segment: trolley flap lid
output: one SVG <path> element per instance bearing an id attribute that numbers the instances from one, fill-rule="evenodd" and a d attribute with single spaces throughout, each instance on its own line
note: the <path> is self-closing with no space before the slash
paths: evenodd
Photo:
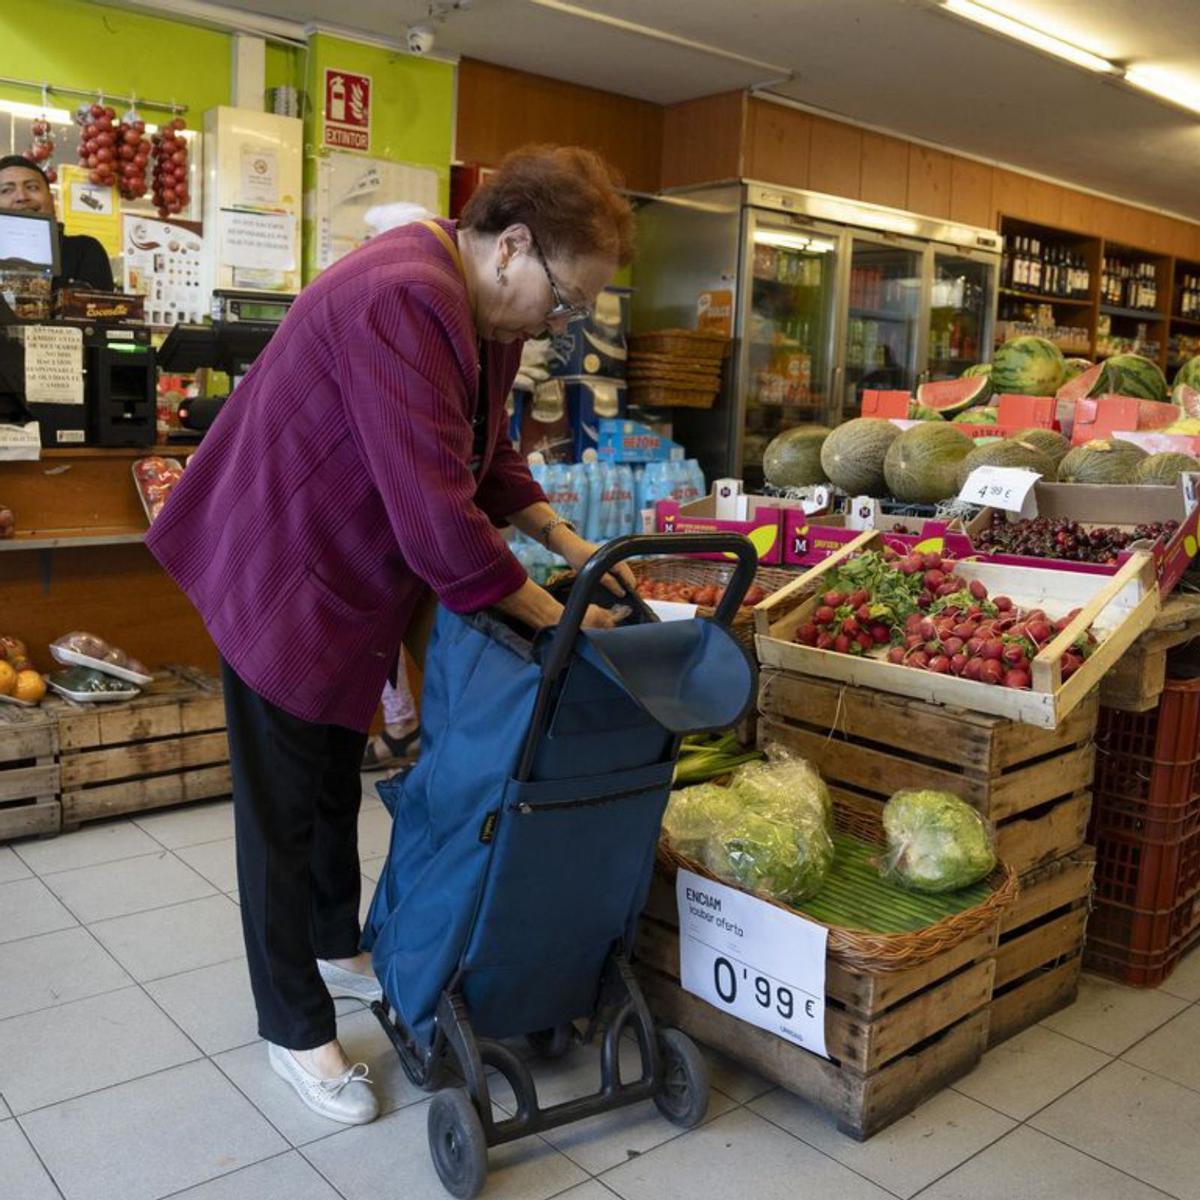
<path id="1" fill-rule="evenodd" d="M 740 720 L 753 700 L 756 672 L 746 652 L 726 628 L 706 618 L 625 626 L 606 630 L 586 630 L 575 651 L 625 690 L 646 712 L 672 734 L 686 735 L 728 728 Z"/>

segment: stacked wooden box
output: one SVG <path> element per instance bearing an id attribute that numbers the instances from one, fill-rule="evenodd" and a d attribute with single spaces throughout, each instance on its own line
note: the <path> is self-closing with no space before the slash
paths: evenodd
<path id="1" fill-rule="evenodd" d="M 231 794 L 231 780 L 222 691 L 217 680 L 193 668 L 172 667 L 161 670 L 136 700 L 112 703 L 76 704 L 51 695 L 35 709 L 4 708 L 0 713 L 0 841 L 23 836 L 71 831 L 84 822 Z"/>
<path id="2" fill-rule="evenodd" d="M 1000 923 L 989 1044 L 995 1044 L 1074 1000 L 1080 972 L 1093 858 L 1085 843 L 1095 759 L 1094 737 L 1099 709 L 1096 695 L 1089 696 L 1056 730 L 1041 729 L 1008 720 L 774 670 L 763 671 L 760 688 L 760 738 L 782 744 L 814 764 L 835 793 L 881 806 L 892 793 L 907 788 L 934 788 L 958 793 L 994 825 L 999 856 L 1021 875 L 1021 897 Z"/>

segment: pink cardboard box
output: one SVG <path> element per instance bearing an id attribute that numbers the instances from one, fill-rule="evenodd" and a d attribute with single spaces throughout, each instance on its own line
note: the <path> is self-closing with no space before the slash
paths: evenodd
<path id="1" fill-rule="evenodd" d="M 1200 505 L 1189 510 L 1186 480 L 1177 487 L 1157 487 L 1136 485 L 1035 484 L 1039 516 L 1071 519 L 1087 526 L 1126 528 L 1143 524 L 1176 520 L 1181 524 L 1169 541 L 1160 540 L 1151 551 L 1158 579 L 1160 595 L 1164 597 L 1174 589 L 1200 547 Z M 1131 548 L 1121 552 L 1115 566 L 1005 554 L 989 554 L 974 548 L 970 555 L 982 561 L 1021 566 L 1058 569 L 1078 573 L 1115 575 L 1132 554 Z M 965 530 L 972 539 L 991 524 L 993 509 L 984 509 Z"/>
<path id="2" fill-rule="evenodd" d="M 744 521 L 719 519 L 715 516 L 716 496 L 710 495 L 684 505 L 672 500 L 659 501 L 656 506 L 656 530 L 661 533 L 729 532 L 742 534 L 749 538 L 758 553 L 760 563 L 764 565 L 779 565 L 782 561 L 782 516 L 784 511 L 778 506 L 780 502 L 762 497 L 752 497 L 751 519 Z M 723 555 L 706 555 L 698 557 L 723 561 Z"/>
<path id="3" fill-rule="evenodd" d="M 831 514 L 811 516 L 791 509 L 783 513 L 783 561 L 785 565 L 814 566 L 859 536 L 862 531 L 847 527 L 844 516 Z M 879 527 L 884 543 L 902 555 L 917 550 L 923 553 L 946 554 L 954 558 L 966 558 L 975 553 L 969 538 L 943 521 L 896 517 L 886 519 Z"/>

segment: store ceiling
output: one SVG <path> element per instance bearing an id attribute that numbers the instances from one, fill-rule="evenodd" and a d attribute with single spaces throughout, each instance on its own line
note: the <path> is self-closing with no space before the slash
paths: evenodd
<path id="1" fill-rule="evenodd" d="M 770 90 L 837 115 L 1200 219 L 1200 118 L 944 14 L 932 0 L 720 0 L 578 0 L 577 8 L 650 27 L 757 61 L 743 62 L 634 33 L 529 0 L 473 0 L 469 11 L 454 13 L 436 28 L 438 49 L 664 103 L 762 83 L 776 63 L 794 75 Z M 1148 62 L 1193 76 L 1200 88 L 1200 0 L 1005 0 L 995 8 L 1112 60 Z M 351 11 L 355 28 L 401 38 L 405 22 L 425 20 L 427 0 L 361 0 L 352 11 L 336 0 L 251 0 L 252 7 L 287 18 L 344 24 Z"/>

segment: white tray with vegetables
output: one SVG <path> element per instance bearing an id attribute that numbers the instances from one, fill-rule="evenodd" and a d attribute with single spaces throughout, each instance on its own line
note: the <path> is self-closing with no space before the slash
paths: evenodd
<path id="1" fill-rule="evenodd" d="M 45 677 L 49 688 L 62 697 L 77 703 L 106 703 L 128 701 L 140 695 L 140 689 L 125 682 L 116 679 L 106 672 L 82 666 L 72 666 L 64 670 L 55 672 Z"/>
<path id="2" fill-rule="evenodd" d="M 1153 561 L 1139 551 L 1112 577 L 913 554 L 904 557 L 886 549 L 879 533 L 868 531 L 755 608 L 757 657 L 764 665 L 995 715 L 1044 728 L 1056 728 L 1151 623 L 1160 605 Z"/>
<path id="3" fill-rule="evenodd" d="M 152 682 L 153 678 L 139 661 L 128 656 L 124 651 L 93 634 L 79 631 L 64 635 L 50 644 L 49 649 L 55 660 L 67 666 L 83 667 L 103 672 L 127 683 L 143 686 Z"/>

